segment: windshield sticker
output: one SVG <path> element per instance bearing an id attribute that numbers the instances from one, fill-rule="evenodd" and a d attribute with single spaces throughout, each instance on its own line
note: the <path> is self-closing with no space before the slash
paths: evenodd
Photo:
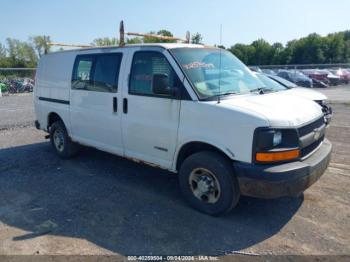
<path id="1" fill-rule="evenodd" d="M 206 64 L 208 63 L 198 62 L 191 62 L 193 63 L 185 64 L 184 63 L 183 67 L 188 70 L 190 69 L 203 68 L 210 69 L 215 68 L 214 64 L 210 63 Z"/>

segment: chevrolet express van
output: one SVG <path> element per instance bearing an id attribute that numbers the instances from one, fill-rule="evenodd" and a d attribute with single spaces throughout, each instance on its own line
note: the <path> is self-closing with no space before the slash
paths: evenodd
<path id="1" fill-rule="evenodd" d="M 37 71 L 34 98 L 37 128 L 48 132 L 53 148 L 61 158 L 69 158 L 77 154 L 80 145 L 84 145 L 168 170 L 178 174 L 180 187 L 190 205 L 200 211 L 212 215 L 221 215 L 235 207 L 241 195 L 268 198 L 299 195 L 322 175 L 329 164 L 332 146 L 325 136 L 325 121 L 321 106 L 310 100 L 286 91 L 277 91 L 264 85 L 248 68 L 233 55 L 225 50 L 198 45 L 182 44 L 143 44 L 120 47 L 94 48 L 50 53 L 41 58 Z"/>

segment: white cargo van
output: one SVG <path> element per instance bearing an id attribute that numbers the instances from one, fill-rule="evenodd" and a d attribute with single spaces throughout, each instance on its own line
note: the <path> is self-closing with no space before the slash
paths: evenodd
<path id="1" fill-rule="evenodd" d="M 144 44 L 121 47 L 94 48 L 51 53 L 41 58 L 37 71 L 34 95 L 37 128 L 48 132 L 54 149 L 61 158 L 73 157 L 78 151 L 79 145 L 84 145 L 146 163 L 178 173 L 181 190 L 191 206 L 207 214 L 218 215 L 227 212 L 236 205 L 241 195 L 270 198 L 300 194 L 323 174 L 329 163 L 332 146 L 325 137 L 325 123 L 321 107 L 315 102 L 286 91 L 277 91 L 265 86 L 248 68 L 229 52 L 220 49 L 188 44 Z"/>

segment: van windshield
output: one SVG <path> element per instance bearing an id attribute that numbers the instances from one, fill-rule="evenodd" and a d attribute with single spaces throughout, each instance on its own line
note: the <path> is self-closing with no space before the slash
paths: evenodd
<path id="1" fill-rule="evenodd" d="M 264 86 L 257 76 L 252 73 L 244 64 L 231 53 L 227 51 L 213 48 L 178 48 L 170 50 L 195 88 L 200 100 L 223 95 L 248 93 L 258 89 Z"/>

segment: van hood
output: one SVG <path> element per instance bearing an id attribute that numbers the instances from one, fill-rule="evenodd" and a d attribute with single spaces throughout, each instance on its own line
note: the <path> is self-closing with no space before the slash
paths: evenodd
<path id="1" fill-rule="evenodd" d="M 317 100 L 327 100 L 327 97 L 323 94 L 319 92 L 305 88 L 294 88 L 284 91 L 289 94 L 294 95 L 308 99 L 316 101 Z"/>
<path id="2" fill-rule="evenodd" d="M 290 94 L 286 92 L 275 92 L 277 93 L 255 94 L 232 96 L 228 99 L 224 99 L 217 105 L 233 110 L 244 111 L 249 114 L 259 115 L 267 121 L 271 127 L 295 127 L 300 126 L 319 118 L 323 116 L 321 108 L 318 104 L 308 99 L 295 95 Z"/>

